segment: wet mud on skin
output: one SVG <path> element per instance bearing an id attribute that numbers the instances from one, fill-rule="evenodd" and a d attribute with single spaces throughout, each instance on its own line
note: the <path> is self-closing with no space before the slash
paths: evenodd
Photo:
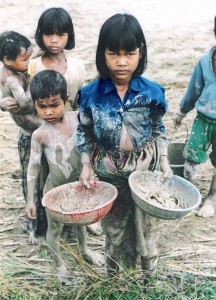
<path id="1" fill-rule="evenodd" d="M 195 64 L 201 56 L 209 50 L 216 43 L 212 32 L 214 15 L 197 22 L 197 16 L 194 23 L 187 20 L 184 24 L 175 24 L 171 26 L 161 24 L 161 18 L 158 10 L 153 9 L 154 1 L 147 1 L 146 8 L 146 19 L 142 18 L 148 49 L 148 67 L 145 73 L 146 77 L 159 83 L 166 88 L 166 98 L 168 102 L 169 109 L 164 119 L 167 130 L 167 135 L 170 140 L 173 132 L 172 115 L 179 108 L 179 103 L 185 91 Z M 4 265 L 5 259 L 12 256 L 21 261 L 34 261 L 44 267 L 46 263 L 41 254 L 41 249 L 39 245 L 31 245 L 28 240 L 29 236 L 26 230 L 24 211 L 25 202 L 22 195 L 17 142 L 19 130 L 12 119 L 9 113 L 0 111 L 0 221 L 0 251 L 1 255 L 0 262 L 0 268 Z M 193 212 L 182 219 L 171 221 L 160 221 L 158 228 L 158 249 L 160 254 L 159 263 L 164 269 L 168 268 L 177 270 L 170 259 L 175 261 L 175 265 L 185 264 L 183 269 L 193 273 L 200 272 L 208 273 L 216 267 L 216 216 L 208 219 L 198 217 Z M 117 3 L 109 0 L 109 5 L 101 4 L 99 0 L 89 7 L 86 1 L 73 1 L 65 0 L 64 7 L 71 13 L 74 23 L 76 38 L 76 48 L 72 51 L 73 55 L 83 60 L 86 66 L 86 77 L 88 81 L 96 76 L 96 71 L 94 63 L 96 46 L 99 29 L 104 20 L 114 13 L 125 10 L 119 8 Z M 1 17 L 0 24 L 1 31 L 11 29 L 29 36 L 35 48 L 35 43 L 33 38 L 38 18 L 42 12 L 49 7 L 63 5 L 60 1 L 39 1 L 31 2 L 10 0 L 0 4 Z M 204 198 L 209 190 L 212 171 L 212 167 L 209 160 L 204 164 L 200 166 L 197 186 Z M 104 249 L 104 236 L 95 237 L 89 234 L 88 240 L 94 249 L 96 239 L 101 251 Z M 184 121 L 190 131 L 196 112 L 192 110 Z M 173 139 L 178 140 L 185 140 L 185 131 L 180 129 L 176 133 Z M 140 0 L 136 7 L 136 13 L 143 10 L 142 1 Z M 130 6 L 125 5 L 127 12 L 130 12 Z M 157 30 L 155 30 L 153 24 L 157 24 Z M 194 263 L 195 257 L 200 263 Z M 66 241 L 71 242 L 70 237 Z"/>

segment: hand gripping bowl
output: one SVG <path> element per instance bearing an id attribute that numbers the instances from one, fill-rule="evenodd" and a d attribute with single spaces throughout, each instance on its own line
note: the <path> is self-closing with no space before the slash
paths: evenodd
<path id="1" fill-rule="evenodd" d="M 156 171 L 153 172 L 149 171 L 134 171 L 129 177 L 129 185 L 131 190 L 132 196 L 136 204 L 147 213 L 152 216 L 157 218 L 170 220 L 173 219 L 177 219 L 182 217 L 199 206 L 201 202 L 201 196 L 198 190 L 195 186 L 185 179 L 179 176 L 175 175 L 168 179 L 167 178 L 163 184 L 160 179 L 162 172 Z M 163 189 L 165 189 L 169 191 L 168 195 L 174 199 L 178 199 L 183 205 L 180 207 L 174 208 L 160 207 L 160 205 L 156 205 L 145 199 L 145 193 L 142 193 L 142 188 L 149 191 L 150 190 L 153 195 L 157 192 L 160 195 Z"/>
<path id="2" fill-rule="evenodd" d="M 69 224 L 80 225 L 80 226 L 92 224 L 101 220 L 110 210 L 114 201 L 116 198 L 118 193 L 116 188 L 112 185 L 108 183 L 100 181 L 89 181 L 90 187 L 89 189 L 83 187 L 81 182 L 77 181 L 59 186 L 51 190 L 45 194 L 42 200 L 42 205 L 46 207 L 51 216 L 57 221 L 65 224 Z"/>

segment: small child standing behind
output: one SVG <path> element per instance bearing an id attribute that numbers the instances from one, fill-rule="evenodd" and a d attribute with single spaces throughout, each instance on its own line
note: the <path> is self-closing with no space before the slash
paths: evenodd
<path id="1" fill-rule="evenodd" d="M 116 186 L 118 190 L 118 196 L 113 205 L 112 209 L 102 221 L 103 228 L 106 234 L 106 256 L 107 268 L 111 273 L 122 267 L 131 268 L 135 267 L 139 256 L 141 256 L 141 263 L 143 271 L 150 273 L 156 268 L 158 255 L 155 236 L 152 227 L 153 218 L 141 211 L 132 198 L 128 181 L 129 175 L 136 170 L 153 170 L 160 167 L 164 177 L 170 176 L 172 172 L 167 159 L 167 143 L 164 124 L 162 118 L 166 111 L 167 105 L 165 100 L 163 87 L 141 76 L 147 65 L 147 49 L 144 34 L 138 21 L 134 16 L 127 14 L 116 14 L 109 18 L 102 26 L 100 31 L 96 55 L 96 64 L 100 78 L 81 89 L 79 100 L 79 123 L 77 131 L 77 147 L 80 152 L 83 166 L 80 179 L 85 187 L 90 188 L 88 183 L 93 169 L 100 180 L 108 182 Z"/>
<path id="2" fill-rule="evenodd" d="M 85 67 L 81 60 L 72 57 L 71 53 L 64 50 L 72 50 L 75 46 L 75 35 L 72 20 L 69 14 L 65 9 L 53 7 L 44 11 L 41 16 L 40 16 L 35 34 L 35 40 L 40 49 L 44 51 L 43 55 L 31 60 L 29 70 L 30 77 L 43 70 L 54 70 L 64 75 L 67 82 L 67 93 L 69 96 L 69 100 L 66 106 L 66 110 L 77 110 L 77 105 L 76 98 L 79 90 L 83 85 L 85 77 Z"/>
<path id="3" fill-rule="evenodd" d="M 11 112 L 11 116 L 17 124 L 18 126 L 23 127 L 22 120 L 20 116 L 26 114 L 26 110 L 30 113 L 35 112 L 35 109 L 31 102 L 26 94 L 28 85 L 27 79 L 24 73 L 27 71 L 29 62 L 33 51 L 31 43 L 26 37 L 16 32 L 12 31 L 1 33 L 0 38 L 0 59 L 3 63 L 0 76 L 1 86 L 2 98 L 8 97 L 12 97 L 16 100 L 17 104 L 15 110 L 11 109 L 16 113 Z M 6 110 L 3 103 L 1 109 Z M 18 112 L 19 110 L 19 114 L 15 114 Z"/>
<path id="4" fill-rule="evenodd" d="M 214 167 L 210 188 L 206 198 L 202 206 L 198 212 L 198 216 L 205 217 L 212 217 L 215 213 L 215 209 L 214 207 L 216 199 L 216 45 L 209 52 L 209 53 L 203 56 L 196 65 L 193 72 L 188 88 L 180 104 L 180 111 L 175 114 L 174 121 L 175 126 L 179 126 L 186 115 L 189 112 L 195 107 L 197 111 L 197 115 L 194 121 L 189 139 L 184 150 L 185 163 L 184 166 L 184 177 L 195 184 L 199 164 L 204 163 L 208 157 L 207 152 L 211 146 L 212 150 L 209 156 L 213 167 Z M 215 15 L 214 24 L 214 33 L 216 38 L 216 17 Z"/>
<path id="5" fill-rule="evenodd" d="M 49 173 L 44 188 L 44 194 L 50 190 L 60 185 L 78 180 L 81 168 L 81 164 L 79 152 L 75 149 L 76 137 L 76 131 L 78 122 L 77 117 L 77 112 L 69 112 L 65 111 L 65 106 L 68 100 L 67 91 L 67 84 L 65 78 L 58 72 L 49 70 L 45 70 L 38 73 L 34 76 L 30 85 L 31 94 L 38 114 L 45 122 L 41 127 L 34 131 L 32 136 L 31 153 L 28 170 L 28 187 L 27 204 L 25 209 L 26 217 L 31 220 L 36 218 L 36 208 L 34 198 L 34 194 L 40 166 L 42 153 L 45 154 L 49 167 Z M 48 243 L 52 248 L 56 269 L 56 274 L 60 282 L 67 282 L 68 273 L 64 262 L 60 256 L 59 236 L 63 228 L 63 225 L 54 220 L 47 211 L 48 229 L 46 237 Z M 78 239 L 80 246 L 81 253 L 85 259 L 99 266 L 103 265 L 103 256 L 98 253 L 93 252 L 87 248 L 86 231 L 86 226 L 77 227 Z"/>
<path id="6" fill-rule="evenodd" d="M 8 31 L 0 35 L 0 59 L 3 63 L 0 76 L 2 99 L 0 99 L 0 108 L 5 111 L 8 111 L 15 122 L 20 128 L 20 131 L 18 139 L 18 148 L 19 152 L 23 194 L 26 201 L 26 187 L 27 185 L 26 180 L 28 161 L 30 153 L 30 144 L 32 132 L 44 122 L 37 116 L 35 108 L 31 99 L 30 93 L 28 90 L 28 82 L 25 73 L 28 68 L 29 61 L 33 51 L 31 43 L 25 36 L 13 31 Z M 38 181 L 38 188 L 35 193 L 35 197 L 37 200 L 38 213 L 40 217 L 40 221 L 29 222 L 28 226 L 30 230 L 30 241 L 34 241 L 35 230 L 40 233 L 46 225 L 46 217 L 40 201 L 41 195 L 40 183 Z"/>

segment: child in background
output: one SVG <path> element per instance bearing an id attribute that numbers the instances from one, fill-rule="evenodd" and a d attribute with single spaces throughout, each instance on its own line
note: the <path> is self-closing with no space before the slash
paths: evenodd
<path id="1" fill-rule="evenodd" d="M 32 54 L 33 50 L 30 40 L 24 36 L 16 32 L 12 31 L 8 31 L 0 34 L 0 59 L 3 63 L 1 71 L 1 86 L 2 96 L 5 97 L 10 96 L 15 98 L 19 107 L 16 111 L 28 108 L 31 103 L 29 103 L 29 99 L 26 94 L 28 84 L 27 79 L 24 73 L 27 71 L 30 58 Z"/>
<path id="2" fill-rule="evenodd" d="M 31 78 L 40 71 L 45 70 L 54 70 L 64 75 L 67 82 L 69 100 L 66 107 L 67 110 L 77 110 L 77 104 L 76 99 L 79 89 L 83 86 L 85 75 L 85 67 L 81 60 L 72 57 L 71 52 L 64 50 L 72 50 L 75 46 L 75 35 L 72 20 L 69 14 L 65 9 L 53 7 L 46 10 L 40 16 L 35 34 L 35 40 L 40 49 L 44 51 L 43 55 L 31 60 L 29 67 L 29 74 Z"/>
<path id="3" fill-rule="evenodd" d="M 41 127 L 34 131 L 32 138 L 31 153 L 28 170 L 28 187 L 27 204 L 25 209 L 26 217 L 31 220 L 36 219 L 36 207 L 34 199 L 34 194 L 40 166 L 42 153 L 45 154 L 49 167 L 49 173 L 44 188 L 44 194 L 57 186 L 78 180 L 81 168 L 80 153 L 75 149 L 76 137 L 76 130 L 78 122 L 77 117 L 78 112 L 69 112 L 65 111 L 65 105 L 68 100 L 67 91 L 67 84 L 65 78 L 59 72 L 48 70 L 44 70 L 35 75 L 30 85 L 31 94 L 38 114 L 45 122 Z M 68 272 L 64 262 L 60 255 L 59 237 L 64 225 L 54 220 L 47 210 L 48 228 L 46 238 L 48 243 L 51 247 L 56 268 L 56 274 L 60 282 L 68 283 Z M 77 227 L 78 239 L 82 256 L 87 260 L 99 266 L 103 265 L 104 261 L 103 256 L 88 249 L 86 237 L 86 226 Z"/>
<path id="4" fill-rule="evenodd" d="M 0 76 L 1 84 L 2 99 L 0 101 L 0 106 L 2 110 L 9 111 L 11 116 L 20 130 L 18 141 L 18 145 L 21 167 L 22 187 L 25 200 L 26 198 L 26 173 L 30 151 L 30 141 L 32 132 L 42 124 L 42 120 L 38 118 L 28 90 L 28 82 L 25 73 L 28 68 L 29 60 L 33 51 L 31 43 L 25 36 L 13 31 L 9 31 L 1 34 L 0 39 L 0 59 L 3 63 Z M 38 182 L 38 189 L 35 194 L 38 211 L 38 215 L 40 216 L 39 226 L 36 221 L 32 222 L 27 222 L 30 230 L 30 241 L 34 241 L 34 231 L 41 232 L 46 224 L 45 210 L 40 205 L 41 192 L 40 188 L 40 182 Z"/>
<path id="5" fill-rule="evenodd" d="M 106 236 L 107 270 L 112 272 L 122 267 L 131 268 L 136 266 L 138 256 L 141 256 L 142 269 L 150 275 L 157 265 L 157 248 L 152 224 L 155 219 L 144 213 L 133 201 L 128 182 L 129 175 L 136 170 L 153 170 L 160 167 L 163 173 L 163 177 L 169 177 L 172 173 L 167 157 L 167 141 L 165 133 L 165 129 L 162 118 L 166 111 L 167 107 L 164 95 L 164 89 L 159 85 L 141 76 L 147 66 L 147 51 L 145 38 L 141 26 L 134 16 L 127 14 L 116 14 L 109 18 L 101 27 L 96 55 L 96 64 L 100 78 L 81 89 L 79 99 L 79 123 L 77 131 L 77 147 L 80 152 L 83 166 L 80 179 L 85 187 L 89 188 L 88 182 L 93 169 L 100 180 L 109 182 L 118 188 L 118 196 L 110 212 L 102 221 L 102 226 Z"/>
<path id="6" fill-rule="evenodd" d="M 72 20 L 69 14 L 65 9 L 53 7 L 44 11 L 41 16 L 40 16 L 35 34 L 35 40 L 40 49 L 44 51 L 44 54 L 30 61 L 29 71 L 30 77 L 43 70 L 54 70 L 64 75 L 67 82 L 67 93 L 69 96 L 69 100 L 66 105 L 66 110 L 73 111 L 78 109 L 77 100 L 77 93 L 84 83 L 85 73 L 85 68 L 83 63 L 79 59 L 72 57 L 71 53 L 64 50 L 72 50 L 75 46 L 75 35 Z M 87 227 L 90 231 L 97 235 L 103 234 L 100 223 L 96 223 L 88 226 Z"/>
<path id="7" fill-rule="evenodd" d="M 185 161 L 184 168 L 184 177 L 191 182 L 195 184 L 197 176 L 197 171 L 199 164 L 204 163 L 208 157 L 207 152 L 211 146 L 212 150 L 209 156 L 213 167 L 213 173 L 210 188 L 206 198 L 202 206 L 197 214 L 202 217 L 212 217 L 215 213 L 214 203 L 216 200 L 216 45 L 210 51 L 199 60 L 195 67 L 186 93 L 182 99 L 180 105 L 180 110 L 176 114 L 174 118 L 174 125 L 179 126 L 186 115 L 189 112 L 195 107 L 197 111 L 197 115 L 194 121 L 189 139 L 185 147 L 184 152 Z M 214 33 L 216 38 L 216 17 L 215 15 L 214 24 Z"/>

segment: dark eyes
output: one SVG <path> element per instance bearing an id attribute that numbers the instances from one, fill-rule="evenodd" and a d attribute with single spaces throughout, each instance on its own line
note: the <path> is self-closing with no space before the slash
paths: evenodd
<path id="1" fill-rule="evenodd" d="M 43 105 L 37 104 L 38 109 L 39 108 L 43 108 L 41 109 L 46 108 L 48 107 L 45 105 Z M 60 105 L 58 104 L 51 104 L 53 105 L 49 105 L 49 107 L 57 107 Z"/>
<path id="2" fill-rule="evenodd" d="M 121 54 L 114 52 L 113 52 L 111 52 L 107 53 L 111 56 L 117 56 Z M 126 52 L 125 55 L 130 56 L 137 54 L 134 52 Z"/>
<path id="3" fill-rule="evenodd" d="M 66 33 L 54 33 L 59 36 L 64 36 L 68 33 L 64 32 Z M 55 34 L 43 34 L 46 36 L 50 37 L 54 35 Z"/>

